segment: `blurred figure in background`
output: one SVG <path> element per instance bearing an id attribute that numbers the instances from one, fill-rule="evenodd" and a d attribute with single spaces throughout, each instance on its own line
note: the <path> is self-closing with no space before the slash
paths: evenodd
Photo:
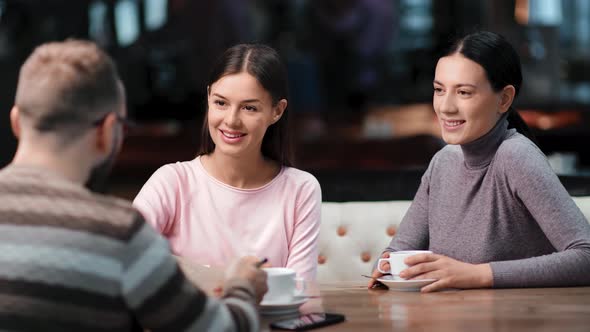
<path id="1" fill-rule="evenodd" d="M 203 124 L 200 153 L 198 157 L 192 160 L 163 166 L 153 174 L 134 200 L 134 204 L 157 230 L 169 239 L 174 253 L 200 264 L 224 266 L 234 258 L 249 254 L 267 257 L 272 266 L 293 268 L 299 276 L 309 280 L 315 280 L 317 265 L 317 251 L 321 206 L 321 192 L 319 182 L 310 174 L 292 167 L 292 155 L 288 127 L 287 100 L 288 87 L 286 70 L 275 50 L 267 46 L 240 44 L 227 50 L 214 66 L 207 85 L 208 109 Z"/>
<path id="2" fill-rule="evenodd" d="M 14 100 L 15 88 L 15 83 L 18 77 L 18 66 L 15 66 L 15 62 L 22 63 L 28 54 L 28 48 L 31 43 L 31 32 L 30 15 L 28 15 L 28 7 L 26 3 L 11 1 L 0 1 L 0 73 L 2 73 L 2 79 L 0 79 L 0 113 L 2 121 L 0 121 L 0 167 L 3 167 L 10 162 L 16 149 L 16 141 L 10 129 L 10 124 L 8 120 L 11 107 Z M 23 49 L 27 49 L 26 53 Z"/>
<path id="3" fill-rule="evenodd" d="M 384 65 L 393 36 L 395 24 L 395 3 L 390 0 L 313 0 L 306 3 L 303 8 L 304 24 L 300 25 L 300 41 L 302 48 L 315 55 L 319 72 L 321 93 L 324 99 L 324 107 L 336 110 L 360 110 L 365 104 L 382 81 L 385 70 Z"/>
<path id="4" fill-rule="evenodd" d="M 266 274 L 255 266 L 256 258 L 243 258 L 228 269 L 222 300 L 213 299 L 187 281 L 170 252 L 166 240 L 157 234 L 128 202 L 91 192 L 106 176 L 122 144 L 126 113 L 124 89 L 111 59 L 91 42 L 70 40 L 65 42 L 45 44 L 37 48 L 21 68 L 17 89 L 15 105 L 10 114 L 11 126 L 19 141 L 17 152 L 12 163 L 0 171 L 0 261 L 3 267 L 0 271 L 0 329 L 15 331 L 130 331 L 134 330 L 171 331 L 232 330 L 259 331 L 259 324 L 255 306 L 266 291 Z"/>

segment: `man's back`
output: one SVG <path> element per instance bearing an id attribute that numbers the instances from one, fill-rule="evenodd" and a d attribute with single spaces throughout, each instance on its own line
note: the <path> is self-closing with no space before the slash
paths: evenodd
<path id="1" fill-rule="evenodd" d="M 250 285 L 237 282 L 226 285 L 226 298 L 221 301 L 207 298 L 205 294 L 188 282 L 170 254 L 166 242 L 151 229 L 128 202 L 94 194 L 82 187 L 48 171 L 32 167 L 10 166 L 0 171 L 0 292 L 0 330 L 23 331 L 132 331 L 135 321 L 152 331 L 217 330 L 233 329 L 248 330 L 257 326 L 256 313 L 251 305 L 254 300 Z"/>

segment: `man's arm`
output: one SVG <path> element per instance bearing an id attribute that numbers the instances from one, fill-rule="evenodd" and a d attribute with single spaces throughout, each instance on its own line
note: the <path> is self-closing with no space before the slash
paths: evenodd
<path id="1" fill-rule="evenodd" d="M 122 294 L 129 309 L 143 328 L 154 332 L 159 331 L 257 331 L 259 327 L 258 315 L 255 308 L 255 291 L 248 281 L 241 279 L 231 279 L 226 282 L 225 293 L 221 300 L 209 297 L 187 279 L 170 252 L 166 240 L 160 236 L 138 216 L 134 234 L 130 237 L 123 260 Z"/>

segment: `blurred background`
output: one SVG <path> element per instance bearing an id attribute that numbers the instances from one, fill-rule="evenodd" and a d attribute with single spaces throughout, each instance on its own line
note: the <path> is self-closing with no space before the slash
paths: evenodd
<path id="1" fill-rule="evenodd" d="M 127 89 L 129 115 L 139 124 L 129 134 L 113 174 L 111 192 L 131 199 L 154 170 L 166 163 L 192 159 L 197 152 L 202 119 L 205 111 L 206 79 L 213 60 L 228 47 L 240 42 L 259 42 L 271 45 L 279 51 L 288 67 L 290 79 L 289 111 L 294 126 L 297 166 L 315 174 L 322 184 L 325 200 L 412 198 L 421 175 L 433 155 L 443 146 L 431 105 L 434 68 L 439 54 L 455 36 L 479 29 L 491 30 L 503 34 L 515 45 L 523 63 L 524 85 L 515 105 L 535 133 L 552 166 L 565 179 L 590 174 L 590 154 L 586 149 L 590 136 L 590 0 L 217 0 L 0 0 L 0 167 L 11 161 L 16 143 L 10 131 L 8 115 L 13 102 L 19 67 L 34 48 L 43 42 L 71 37 L 92 39 L 110 53 L 116 61 Z"/>

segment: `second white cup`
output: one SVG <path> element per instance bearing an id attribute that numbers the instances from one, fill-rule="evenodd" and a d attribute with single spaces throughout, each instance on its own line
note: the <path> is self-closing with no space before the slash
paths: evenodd
<path id="1" fill-rule="evenodd" d="M 404 260 L 408 257 L 418 254 L 427 253 L 432 253 L 432 251 L 424 250 L 409 250 L 405 251 L 390 252 L 390 258 L 383 258 L 379 259 L 377 267 L 378 271 L 382 273 L 390 273 L 394 278 L 398 278 L 402 279 L 404 278 L 399 277 L 400 272 L 404 270 L 409 267 L 409 266 L 404 263 Z M 390 270 L 386 271 L 381 269 L 381 263 L 384 261 L 388 262 L 390 266 Z"/>
<path id="2" fill-rule="evenodd" d="M 265 303 L 289 303 L 293 301 L 295 297 L 304 295 L 305 287 L 304 279 L 296 277 L 296 273 L 293 269 L 276 267 L 272 267 L 263 269 L 267 274 L 267 281 L 268 291 L 265 295 L 262 302 Z"/>

